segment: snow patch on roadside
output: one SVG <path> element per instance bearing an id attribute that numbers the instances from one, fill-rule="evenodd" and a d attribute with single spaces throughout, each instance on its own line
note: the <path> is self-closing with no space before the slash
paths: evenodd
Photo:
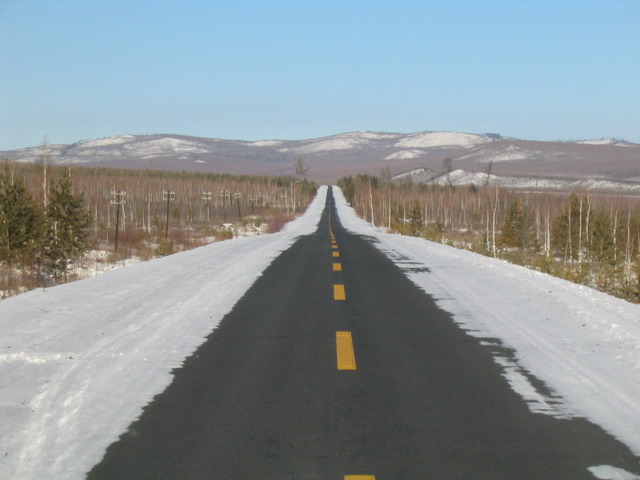
<path id="1" fill-rule="evenodd" d="M 607 465 L 600 465 L 602 466 L 589 467 L 588 470 L 597 478 L 603 480 L 640 480 L 640 476 L 638 476 L 627 471 L 626 470 Z"/>

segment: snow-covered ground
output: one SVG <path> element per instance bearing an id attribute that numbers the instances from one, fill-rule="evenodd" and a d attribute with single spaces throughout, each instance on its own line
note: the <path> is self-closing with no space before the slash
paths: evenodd
<path id="1" fill-rule="evenodd" d="M 80 479 L 102 456 L 107 446 L 117 439 L 151 399 L 172 381 L 171 370 L 181 364 L 202 342 L 280 252 L 290 247 L 297 237 L 315 231 L 324 204 L 326 188 L 322 187 L 305 215 L 290 224 L 280 233 L 226 241 L 156 260 L 114 270 L 90 279 L 21 295 L 0 303 L 0 423 L 2 427 L 0 442 L 0 478 L 29 479 Z M 500 261 L 420 239 L 385 234 L 356 217 L 339 190 L 334 188 L 340 219 L 347 229 L 373 237 L 378 247 L 398 264 L 418 286 L 436 297 L 441 307 L 453 314 L 454 320 L 497 352 L 513 349 L 513 354 L 496 356 L 507 380 L 535 412 L 563 417 L 583 416 L 600 425 L 640 454 L 640 307 L 590 289 Z M 591 470 L 595 478 L 640 479 L 613 466 L 594 465 Z M 529 381 L 531 374 L 542 380 L 550 390 L 542 393 Z M 417 273 L 415 266 L 426 266 L 429 272 Z"/>
<path id="2" fill-rule="evenodd" d="M 0 479 L 79 479 L 100 460 L 106 449 L 140 415 L 142 408 L 167 387 L 172 379 L 171 371 L 195 350 L 280 252 L 290 247 L 298 236 L 315 232 L 324 204 L 326 187 L 322 187 L 305 215 L 290 223 L 279 233 L 228 240 L 174 255 L 110 271 L 92 278 L 43 290 L 32 291 L 0 302 L 0 459 Z"/>

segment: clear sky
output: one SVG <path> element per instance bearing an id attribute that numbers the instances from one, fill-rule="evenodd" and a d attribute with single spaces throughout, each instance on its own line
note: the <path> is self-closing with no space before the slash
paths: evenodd
<path id="1" fill-rule="evenodd" d="M 553 140 L 623 138 L 640 144 L 640 0 L 262 0 L 0 0 L 0 150 L 39 145 L 45 137 L 53 144 L 124 134 L 169 133 L 246 140 L 311 138 L 358 130 L 405 132 L 428 130 L 449 130 L 475 133 L 494 132 L 519 138 Z"/>

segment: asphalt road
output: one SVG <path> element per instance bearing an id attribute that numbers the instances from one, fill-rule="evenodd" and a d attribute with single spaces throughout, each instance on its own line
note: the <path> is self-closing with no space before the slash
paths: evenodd
<path id="1" fill-rule="evenodd" d="M 119 441 L 110 446 L 103 461 L 90 472 L 88 479 L 261 479 L 349 480 L 488 479 L 595 479 L 587 467 L 609 464 L 638 473 L 639 459 L 597 427 L 581 419 L 563 420 L 530 412 L 524 401 L 510 389 L 488 347 L 463 332 L 429 297 L 407 280 L 401 270 L 373 247 L 370 240 L 349 233 L 340 227 L 330 195 L 316 234 L 302 237 L 278 257 L 192 357 L 176 370 L 174 382 L 152 402 Z"/>

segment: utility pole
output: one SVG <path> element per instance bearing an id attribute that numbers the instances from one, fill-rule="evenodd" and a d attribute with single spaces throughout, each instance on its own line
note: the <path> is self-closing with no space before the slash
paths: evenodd
<path id="1" fill-rule="evenodd" d="M 126 201 L 125 199 L 127 192 L 123 190 L 114 190 L 110 192 L 113 198 L 112 198 L 110 203 L 116 206 L 116 216 L 115 239 L 114 252 L 118 251 L 119 225 L 121 205 L 125 205 Z"/>
<path id="2" fill-rule="evenodd" d="M 42 152 L 41 156 L 43 168 L 43 197 L 44 215 L 47 216 L 48 198 L 48 191 L 47 176 L 48 160 L 50 153 L 48 141 L 46 136 L 43 141 L 42 148 Z"/>
<path id="3" fill-rule="evenodd" d="M 240 202 L 242 197 L 242 193 L 238 192 L 236 192 L 235 194 L 234 192 L 234 197 L 236 200 L 238 212 L 238 220 L 241 221 L 242 219 L 241 215 L 241 211 Z"/>
<path id="4" fill-rule="evenodd" d="M 175 200 L 175 191 L 171 190 L 165 190 L 164 193 L 164 198 L 167 202 L 166 213 L 166 217 L 165 238 L 165 242 L 169 241 L 168 240 L 169 217 L 169 214 L 170 202 Z"/>
<path id="5" fill-rule="evenodd" d="M 230 193 L 228 190 L 223 190 L 219 193 L 222 198 L 223 204 L 223 223 L 227 223 L 226 214 L 226 200 Z"/>
<path id="6" fill-rule="evenodd" d="M 212 199 L 212 192 L 208 191 L 209 192 L 202 192 L 202 198 L 205 203 L 206 203 L 207 207 L 207 223 L 209 223 L 210 217 L 210 203 Z"/>

